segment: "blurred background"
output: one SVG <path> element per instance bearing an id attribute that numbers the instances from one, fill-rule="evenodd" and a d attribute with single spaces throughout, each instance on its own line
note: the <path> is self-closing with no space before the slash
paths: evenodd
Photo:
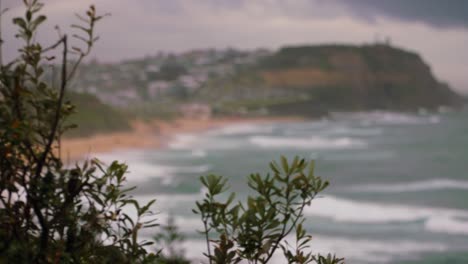
<path id="1" fill-rule="evenodd" d="M 468 88 L 468 1 L 460 0 L 348 0 L 215 0 L 184 1 L 180 0 L 46 0 L 44 11 L 48 17 L 38 40 L 50 45 L 58 36 L 54 26 L 59 25 L 62 32 L 71 32 L 69 25 L 77 21 L 74 15 L 94 3 L 99 13 L 111 13 L 97 27 L 100 37 L 90 57 L 80 68 L 67 96 L 78 105 L 78 113 L 69 121 L 80 126 L 68 134 L 64 144 L 70 162 L 95 155 L 106 161 L 116 159 L 126 161 L 130 166 L 129 183 L 139 186 L 136 197 L 142 201 L 157 197 L 156 209 L 163 219 L 171 213 L 186 236 L 186 255 L 193 259 L 201 259 L 204 242 L 195 231 L 202 223 L 190 212 L 194 201 L 202 196 L 198 176 L 210 173 L 225 175 L 240 198 L 248 196 L 245 180 L 249 173 L 266 171 L 268 162 L 282 155 L 316 160 L 319 174 L 331 182 L 331 186 L 307 210 L 306 228 L 314 235 L 312 250 L 320 252 L 333 252 L 347 259 L 348 263 L 468 263 L 468 111 L 466 107 Z M 20 43 L 14 36 L 15 28 L 9 21 L 23 12 L 20 0 L 3 0 L 1 6 L 9 8 L 3 19 L 2 35 L 5 40 L 3 58 L 7 62 L 15 57 Z M 52 79 L 52 70 L 46 74 Z M 275 263 L 284 263 L 279 257 Z"/>

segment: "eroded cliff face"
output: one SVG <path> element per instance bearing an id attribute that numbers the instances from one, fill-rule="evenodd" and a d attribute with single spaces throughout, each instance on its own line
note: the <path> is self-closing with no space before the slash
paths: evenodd
<path id="1" fill-rule="evenodd" d="M 416 54 L 384 45 L 360 46 L 312 46 L 284 48 L 262 61 L 258 69 L 260 75 L 266 86 L 275 89 L 286 89 L 292 92 L 307 93 L 316 102 L 332 108 L 355 109 L 384 109 L 407 110 L 416 109 L 421 107 L 434 108 L 442 105 L 455 106 L 461 104 L 461 98 L 446 85 L 435 79 L 428 65 Z"/>
<path id="2" fill-rule="evenodd" d="M 459 107 L 464 103 L 462 97 L 452 91 L 448 85 L 436 80 L 429 67 L 418 54 L 385 45 L 351 46 L 328 45 L 326 46 L 305 46 L 284 48 L 260 60 L 257 64 L 245 66 L 239 65 L 235 73 L 226 77 L 216 79 L 198 92 L 198 100 L 204 101 L 212 105 L 215 111 L 222 113 L 268 113 L 274 115 L 290 115 L 321 116 L 333 111 L 359 111 L 374 110 L 413 111 L 421 108 L 436 109 L 441 106 Z"/>

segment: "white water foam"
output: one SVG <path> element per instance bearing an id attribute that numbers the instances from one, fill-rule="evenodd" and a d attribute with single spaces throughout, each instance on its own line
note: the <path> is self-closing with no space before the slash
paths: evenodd
<path id="1" fill-rule="evenodd" d="M 191 146 L 195 144 L 197 141 L 197 136 L 193 134 L 179 134 L 175 136 L 174 140 L 172 140 L 169 144 L 169 148 L 174 149 L 191 149 Z"/>
<path id="2" fill-rule="evenodd" d="M 229 139 L 230 138 L 213 137 L 209 137 L 205 134 L 197 134 L 199 135 L 191 134 L 180 134 L 175 136 L 174 140 L 169 143 L 168 145 L 170 149 L 179 150 L 191 150 L 195 149 L 214 150 L 224 150 L 235 149 L 239 148 L 239 140 Z"/>
<path id="3" fill-rule="evenodd" d="M 346 263 L 351 264 L 374 263 L 387 263 L 398 257 L 402 257 L 419 254 L 427 252 L 440 252 L 448 250 L 447 246 L 440 243 L 432 242 L 425 242 L 409 240 L 379 240 L 361 239 L 338 237 L 322 236 L 318 235 L 314 236 L 310 244 L 310 249 L 315 254 L 319 253 L 323 255 L 330 253 L 335 254 L 339 257 L 345 257 Z M 201 253 L 206 251 L 206 241 L 192 239 L 184 242 L 183 246 L 186 250 L 186 256 L 193 260 L 205 260 Z M 275 254 L 271 262 L 274 264 L 282 264 L 286 262 L 280 249 Z M 287 241 L 294 241 L 293 237 L 288 237 Z"/>
<path id="4" fill-rule="evenodd" d="M 263 125 L 247 123 L 243 123 L 245 124 L 239 124 L 224 126 L 224 127 L 207 132 L 207 134 L 212 135 L 237 135 L 258 134 L 267 134 L 272 132 L 273 130 L 273 126 L 271 125 L 267 125 L 263 124 Z"/>
<path id="5" fill-rule="evenodd" d="M 211 166 L 206 164 L 195 166 L 171 166 L 156 164 L 149 164 L 141 162 L 130 162 L 129 165 L 129 174 L 127 179 L 132 182 L 136 181 L 139 182 L 145 181 L 152 178 L 157 178 L 162 179 L 162 183 L 166 185 L 172 183 L 172 178 L 176 175 L 180 173 L 190 173 L 201 174 L 207 172 L 211 169 Z"/>
<path id="6" fill-rule="evenodd" d="M 354 128 L 342 126 L 338 127 L 336 127 L 331 129 L 327 134 L 334 135 L 357 136 L 375 136 L 380 135 L 383 133 L 383 129 L 379 128 Z"/>
<path id="7" fill-rule="evenodd" d="M 427 180 L 418 181 L 410 182 L 391 183 L 381 184 L 368 184 L 352 186 L 348 190 L 363 192 L 395 193 L 424 191 L 441 190 L 451 189 L 454 190 L 468 190 L 468 181 L 464 180 L 442 179 L 431 179 Z"/>
<path id="8" fill-rule="evenodd" d="M 441 122 L 439 116 L 435 115 L 431 115 L 423 116 L 419 115 L 402 113 L 382 111 L 374 111 L 370 112 L 346 113 L 331 113 L 332 118 L 339 120 L 343 119 L 346 120 L 356 120 L 361 121 L 361 125 L 382 124 L 388 125 L 409 124 L 433 124 Z"/>
<path id="9" fill-rule="evenodd" d="M 376 263 L 386 263 L 402 257 L 414 256 L 428 252 L 441 252 L 449 250 L 449 246 L 442 243 L 401 239 L 384 240 L 314 235 L 310 247 L 313 252 L 322 254 L 335 253 L 339 256 L 346 258 L 346 262 L 351 264 Z M 199 193 L 191 194 L 162 195 L 156 197 L 157 201 L 151 208 L 154 211 L 166 212 L 180 204 L 185 204 L 190 203 L 203 197 L 204 190 L 202 188 Z M 426 226 L 435 232 L 439 229 L 443 228 L 440 232 L 445 232 L 447 228 L 453 229 L 458 228 L 457 233 L 462 233 L 467 230 L 466 226 L 460 225 L 460 221 L 452 222 L 440 222 L 444 220 L 455 220 L 448 218 L 443 218 L 443 212 L 452 210 L 441 209 L 430 214 L 434 215 L 442 213 L 441 217 L 431 217 L 427 222 Z M 181 248 L 185 249 L 186 256 L 191 259 L 198 262 L 204 260 L 202 253 L 206 251 L 206 242 L 201 239 L 189 239 L 184 242 Z M 364 207 L 366 211 L 385 210 L 392 215 L 396 215 L 400 219 L 411 219 L 414 217 L 404 217 L 400 214 L 410 214 L 414 209 L 409 210 L 408 208 L 398 207 L 391 208 L 390 211 L 383 205 L 360 203 L 355 203 L 345 210 L 355 211 L 355 206 Z M 184 216 L 175 216 L 175 223 L 180 229 L 180 231 L 186 234 L 192 234 L 197 230 L 201 230 L 202 226 L 200 219 L 195 216 L 188 217 Z M 342 205 L 348 203 L 342 199 L 327 197 L 313 201 L 325 201 L 325 199 L 334 199 L 335 202 L 321 205 L 321 210 L 324 207 L 333 207 L 333 210 L 339 212 L 346 208 Z M 279 250 L 272 261 L 273 264 L 286 263 L 282 255 Z M 158 214 L 158 222 L 164 224 L 168 216 L 166 213 Z M 139 196 L 135 198 L 142 202 L 146 202 L 155 197 L 149 196 Z M 373 212 L 370 220 L 386 221 L 385 217 L 376 216 Z M 149 238 L 155 233 L 150 230 L 143 230 L 142 235 Z M 366 217 L 368 215 L 360 211 L 355 213 L 357 215 Z M 288 237 L 287 240 L 293 242 L 294 237 Z M 424 216 L 428 213 L 415 213 Z M 351 217 L 344 217 L 348 219 Z"/>
<path id="10" fill-rule="evenodd" d="M 406 256 L 424 252 L 439 252 L 447 250 L 446 246 L 440 243 L 415 241 L 409 240 L 392 240 L 388 241 L 382 240 L 358 239 L 337 237 L 315 236 L 310 245 L 314 252 L 318 252 L 322 254 L 326 254 L 332 252 L 347 259 L 347 263 L 384 263 L 389 262 L 399 256 Z"/>
<path id="11" fill-rule="evenodd" d="M 125 153 L 118 153 L 100 154 L 99 159 L 106 164 L 110 164 L 114 160 L 118 160 L 127 164 L 128 168 L 127 180 L 132 183 L 145 181 L 156 178 L 161 180 L 162 184 L 168 185 L 172 183 L 173 177 L 179 173 L 191 173 L 200 174 L 208 172 L 211 168 L 211 166 L 207 164 L 188 166 L 173 166 L 149 162 L 144 160 L 144 156 L 136 155 L 128 155 Z M 192 156 L 201 156 L 207 154 L 203 151 L 195 151 L 189 154 Z"/>
<path id="12" fill-rule="evenodd" d="M 338 222 L 369 223 L 381 224 L 382 223 L 424 221 L 424 227 L 427 231 L 463 235 L 468 235 L 468 211 L 456 210 L 457 209 L 434 208 L 387 204 L 355 201 L 329 196 L 316 198 L 306 210 L 305 214 L 323 217 L 330 218 Z"/>
<path id="13" fill-rule="evenodd" d="M 97 158 L 106 165 L 110 165 L 113 161 L 117 160 L 122 163 L 125 163 L 128 167 L 126 178 L 129 182 L 139 182 L 147 180 L 153 178 L 157 178 L 162 179 L 163 183 L 169 184 L 173 175 L 173 171 L 170 167 L 153 164 L 149 164 L 140 159 L 138 155 L 134 156 L 128 156 L 124 153 L 117 154 L 117 153 L 98 154 Z"/>
<path id="14" fill-rule="evenodd" d="M 197 150 L 192 150 L 191 155 L 194 157 L 206 157 L 207 154 L 205 150 L 201 149 L 195 149 Z"/>
<path id="15" fill-rule="evenodd" d="M 187 204 L 191 203 L 195 204 L 195 200 L 196 201 L 204 197 L 204 196 L 207 191 L 205 187 L 202 187 L 198 192 L 194 193 L 184 193 L 162 194 L 155 194 L 135 195 L 135 199 L 144 203 L 156 198 L 157 201 L 155 205 L 160 208 L 161 207 L 165 209 L 169 209 L 175 206 L 179 206 L 182 204 Z"/>
<path id="16" fill-rule="evenodd" d="M 335 153 L 331 154 L 323 155 L 322 160 L 333 161 L 367 161 L 365 162 L 376 161 L 387 160 L 392 159 L 396 157 L 396 153 L 393 151 L 384 151 L 386 150 L 378 151 L 369 151 L 365 150 L 367 151 L 355 151 L 351 153 Z M 311 158 L 314 159 L 313 155 Z"/>
<path id="17" fill-rule="evenodd" d="M 357 148 L 361 148 L 366 146 L 366 142 L 348 137 L 332 138 L 319 137 L 315 136 L 306 138 L 284 137 L 262 136 L 254 136 L 249 138 L 249 141 L 253 144 L 265 148 L 284 148 L 307 149 L 336 149 Z"/>

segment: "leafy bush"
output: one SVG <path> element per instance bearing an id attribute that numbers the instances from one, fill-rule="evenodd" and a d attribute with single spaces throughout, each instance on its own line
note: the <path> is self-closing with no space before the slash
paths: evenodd
<path id="1" fill-rule="evenodd" d="M 65 119 L 74 112 L 74 105 L 64 100 L 67 85 L 80 63 L 89 53 L 97 38 L 94 33 L 95 24 L 104 17 L 97 15 L 94 5 L 90 7 L 84 17 L 77 16 L 84 23 L 72 26 L 82 34 L 74 34 L 75 39 L 84 42 L 84 47 L 72 46 L 70 51 L 67 35 L 61 35 L 57 43 L 45 48 L 34 39 L 39 26 L 47 19 L 39 13 L 43 5 L 36 0 L 25 0 L 26 16 L 14 18 L 13 23 L 19 27 L 17 37 L 24 41 L 24 46 L 20 49 L 18 58 L 9 63 L 1 65 L 0 80 L 0 234 L 0 263 L 146 263 L 155 259 L 157 255 L 148 253 L 144 247 L 152 242 L 139 241 L 138 234 L 141 229 L 155 225 L 149 209 L 154 200 L 143 206 L 128 195 L 131 188 L 124 188 L 126 165 L 116 162 L 107 167 L 97 160 L 93 160 L 68 168 L 63 165 L 60 155 L 60 139 L 62 134 L 70 128 Z M 61 75 L 59 87 L 43 81 L 44 69 L 49 62 L 55 59 L 48 54 L 62 47 Z M 136 211 L 136 217 L 132 217 L 124 212 L 124 208 Z M 76 55 L 71 64 L 68 55 Z"/>
<path id="2" fill-rule="evenodd" d="M 207 190 L 206 196 L 203 200 L 196 203 L 197 207 L 193 212 L 200 215 L 205 229 L 201 232 L 205 235 L 207 246 L 207 256 L 210 263 L 222 264 L 235 263 L 245 260 L 249 263 L 268 263 L 278 249 L 282 250 L 284 255 L 289 263 L 305 263 L 334 264 L 343 263 L 343 259 L 330 255 L 326 257 L 306 252 L 311 238 L 304 229 L 302 224 L 305 220 L 303 213 L 304 208 L 309 205 L 316 195 L 327 187 L 329 183 L 314 175 L 314 162 L 308 163 L 303 159 L 296 158 L 290 163 L 282 156 L 280 165 L 275 162 L 270 163 L 271 174 L 264 176 L 253 174 L 248 178 L 248 185 L 254 192 L 256 196 L 249 196 L 246 203 L 234 203 L 236 193 L 231 193 L 225 201 L 220 200 L 219 196 L 228 191 L 227 182 L 222 176 L 210 175 L 201 178 L 201 182 Z M 295 233 L 295 246 L 284 240 L 291 232 Z M 213 240 L 214 232 L 218 238 Z"/>

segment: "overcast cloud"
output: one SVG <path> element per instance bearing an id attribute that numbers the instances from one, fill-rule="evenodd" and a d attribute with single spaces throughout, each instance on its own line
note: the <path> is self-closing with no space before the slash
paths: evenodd
<path id="1" fill-rule="evenodd" d="M 74 22 L 73 16 L 75 12 L 83 11 L 93 2 L 100 12 L 109 12 L 113 14 L 98 25 L 98 30 L 102 37 L 92 55 L 103 61 L 116 61 L 124 59 L 141 57 L 163 51 L 179 52 L 199 48 L 217 48 L 234 47 L 244 49 L 250 49 L 259 47 L 276 48 L 286 45 L 336 43 L 366 44 L 390 37 L 393 45 L 418 52 L 430 64 L 438 78 L 449 82 L 455 89 L 468 93 L 468 23 L 468 1 L 461 0 L 265 0 L 80 0 L 46 0 L 45 13 L 50 17 L 44 28 L 40 41 L 51 42 L 57 35 L 53 28 L 54 24 L 68 25 Z M 3 0 L 3 5 L 12 8 L 4 19 L 5 57 L 13 57 L 19 43 L 13 38 L 14 30 L 10 24 L 11 18 L 22 14 L 21 0 Z"/>
<path id="2" fill-rule="evenodd" d="M 355 16 L 372 21 L 378 19 L 378 17 L 383 16 L 395 19 L 412 22 L 422 22 L 432 26 L 445 28 L 458 27 L 468 29 L 468 1 L 464 0 L 330 0 L 347 7 Z"/>

